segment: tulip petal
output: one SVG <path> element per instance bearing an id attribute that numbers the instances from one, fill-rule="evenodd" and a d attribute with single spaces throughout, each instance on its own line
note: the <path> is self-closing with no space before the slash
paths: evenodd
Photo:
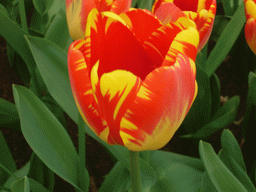
<path id="1" fill-rule="evenodd" d="M 199 32 L 200 38 L 200 42 L 199 46 L 198 51 L 200 51 L 208 40 L 211 33 L 214 21 L 216 10 L 216 3 L 211 5 L 209 11 L 208 11 L 205 9 L 203 9 L 199 12 L 198 13 L 190 11 L 184 11 L 184 12 L 189 19 L 193 20 L 196 24 L 197 28 Z"/>
<path id="2" fill-rule="evenodd" d="M 216 5 L 216 0 L 198 0 L 197 12 L 199 12 L 204 9 L 208 10 L 208 8 L 209 10 L 211 5 L 217 6 Z"/>
<path id="3" fill-rule="evenodd" d="M 91 82 L 95 96 L 98 102 L 98 107 L 100 115 L 104 118 L 108 125 L 111 129 L 109 130 L 108 143 L 111 144 L 116 144 L 123 145 L 123 142 L 120 136 L 120 123 L 121 119 L 129 106 L 133 102 L 136 97 L 137 92 L 141 82 L 140 78 L 128 71 L 120 70 L 116 70 L 108 73 L 104 73 L 99 79 L 98 73 L 99 65 L 102 64 L 98 62 L 93 68 L 91 72 Z"/>
<path id="4" fill-rule="evenodd" d="M 160 27 L 154 32 L 150 35 L 148 39 L 144 42 L 143 46 L 146 51 L 151 58 L 151 59 L 155 64 L 156 67 L 160 67 L 170 46 L 170 45 L 174 39 L 177 35 L 179 33 L 183 30 L 189 27 L 196 27 L 194 22 L 184 17 L 183 18 L 179 18 L 177 22 L 168 24 Z"/>
<path id="5" fill-rule="evenodd" d="M 83 49 L 85 42 L 84 40 L 79 40 L 72 43 L 69 49 L 68 56 L 68 60 L 69 74 L 72 91 L 79 111 L 84 120 L 90 127 L 94 132 L 97 135 L 104 141 L 106 142 L 109 134 L 109 129 L 106 122 L 101 118 L 98 112 L 97 105 L 95 101 L 93 91 L 91 85 L 91 81 L 89 76 L 89 72 L 83 54 L 80 50 Z"/>
<path id="6" fill-rule="evenodd" d="M 164 25 L 169 23 L 171 22 L 175 22 L 180 17 L 186 17 L 186 15 L 176 6 L 172 3 L 165 2 L 167 3 L 161 3 L 163 4 L 159 5 L 157 9 L 155 9 L 153 13 L 157 16 L 157 17 Z"/>
<path id="7" fill-rule="evenodd" d="M 173 3 L 183 11 L 190 11 L 197 12 L 198 4 L 198 0 L 190 0 L 186 1 L 182 0 L 173 0 Z"/>
<path id="8" fill-rule="evenodd" d="M 128 12 L 120 14 L 120 16 L 127 24 L 134 34 L 134 35 L 138 40 L 139 42 L 143 43 L 151 34 L 153 32 L 158 28 L 162 26 L 161 22 L 157 19 L 155 15 L 153 15 L 150 11 L 146 10 L 135 9 Z"/>
<path id="9" fill-rule="evenodd" d="M 69 29 L 69 32 L 73 40 L 83 39 L 85 36 L 85 28 L 87 20 L 87 17 L 90 11 L 95 7 L 96 7 L 95 1 L 91 1 L 75 0 L 66 0 L 66 9 L 67 21 Z"/>
<path id="10" fill-rule="evenodd" d="M 99 72 L 98 70 L 99 78 L 103 74 L 119 69 L 131 72 L 142 79 L 144 79 L 148 73 L 149 73 L 156 68 L 153 63 L 141 44 L 136 38 L 133 33 L 126 25 L 123 19 L 117 15 L 113 13 L 109 12 L 103 12 L 102 15 L 95 10 L 93 10 L 89 15 L 90 21 L 87 25 L 86 31 L 86 35 L 88 42 L 88 52 L 90 52 L 91 56 L 89 63 L 90 68 L 100 59 Z"/>
<path id="11" fill-rule="evenodd" d="M 252 51 L 256 54 L 256 19 L 252 18 L 249 18 L 245 26 L 245 34 L 246 40 L 248 44 Z"/>
<path id="12" fill-rule="evenodd" d="M 193 60 L 184 55 L 179 54 L 175 63 L 173 66 L 161 67 L 156 69 L 149 74 L 143 82 L 138 92 L 137 97 L 132 105 L 128 109 L 121 121 L 121 125 L 120 134 L 123 140 L 124 145 L 130 150 L 136 151 L 153 150 L 163 147 L 172 137 L 184 119 L 195 98 L 197 91 L 197 84 L 195 80 L 195 64 Z"/>
<path id="13" fill-rule="evenodd" d="M 246 19 L 249 20 L 247 19 L 252 18 L 256 19 L 256 2 L 252 0 L 245 0 L 245 7 Z"/>
<path id="14" fill-rule="evenodd" d="M 197 49 L 199 42 L 199 35 L 197 30 L 193 27 L 190 27 L 185 30 L 181 31 L 175 38 L 172 43 L 169 49 L 164 61 L 162 65 L 165 66 L 171 66 L 176 60 L 177 55 L 180 53 L 181 53 L 187 56 L 193 60 L 195 61 L 197 53 Z"/>
<path id="15" fill-rule="evenodd" d="M 124 12 L 128 11 L 131 6 L 132 0 L 115 0 L 111 8 L 111 11 L 119 15 L 120 14 L 123 12 Z"/>

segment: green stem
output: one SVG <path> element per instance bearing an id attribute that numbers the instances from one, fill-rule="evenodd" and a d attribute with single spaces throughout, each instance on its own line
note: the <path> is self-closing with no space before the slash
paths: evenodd
<path id="1" fill-rule="evenodd" d="M 21 22 L 22 27 L 25 31 L 28 35 L 28 27 L 27 25 L 26 14 L 24 0 L 19 0 L 19 10 Z"/>
<path id="2" fill-rule="evenodd" d="M 131 177 L 132 185 L 133 192 L 142 192 L 142 188 L 140 172 L 139 154 L 139 153 L 140 152 L 129 151 L 130 153 L 130 173 Z"/>

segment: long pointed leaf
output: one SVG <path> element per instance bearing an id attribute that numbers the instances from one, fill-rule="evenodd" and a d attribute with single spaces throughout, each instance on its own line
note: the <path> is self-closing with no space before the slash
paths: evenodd
<path id="1" fill-rule="evenodd" d="M 57 119 L 51 112 L 31 91 L 24 87 L 15 85 L 14 84 L 13 89 L 15 101 L 18 111 L 20 118 L 21 124 L 21 128 L 24 136 L 30 146 L 40 159 L 52 170 L 61 177 L 67 181 L 71 184 L 76 187 L 78 186 L 78 165 L 79 159 L 73 144 L 69 136 L 66 131 L 61 124 Z"/>
<path id="2" fill-rule="evenodd" d="M 245 21 L 244 4 L 242 4 L 237 10 L 234 15 L 233 17 L 228 24 L 222 34 L 219 38 L 217 42 L 217 43 L 212 51 L 209 56 L 206 63 L 206 71 L 209 76 L 211 76 L 214 72 L 220 65 L 226 57 L 236 40 L 244 25 Z"/>

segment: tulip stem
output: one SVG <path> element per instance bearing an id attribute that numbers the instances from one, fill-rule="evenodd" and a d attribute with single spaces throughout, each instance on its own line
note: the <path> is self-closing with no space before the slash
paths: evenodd
<path id="1" fill-rule="evenodd" d="M 130 151 L 130 173 L 131 177 L 132 185 L 133 192 L 142 192 L 142 188 L 140 172 L 139 154 L 139 152 Z"/>

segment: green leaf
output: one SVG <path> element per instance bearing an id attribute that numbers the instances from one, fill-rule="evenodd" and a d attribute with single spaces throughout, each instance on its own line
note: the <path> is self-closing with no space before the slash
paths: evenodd
<path id="1" fill-rule="evenodd" d="M 146 0 L 148 1 L 140 0 L 142 1 L 138 2 L 138 8 L 145 9 L 149 9 L 147 10 L 151 11 L 152 7 L 154 1 L 152 0 Z"/>
<path id="2" fill-rule="evenodd" d="M 240 166 L 246 173 L 246 166 L 243 157 L 242 152 L 239 145 L 231 131 L 227 130 L 224 130 L 221 136 L 221 143 L 223 150 L 227 153 L 229 157 L 234 159 Z"/>
<path id="3" fill-rule="evenodd" d="M 201 187 L 199 191 L 202 192 L 217 192 L 217 191 L 212 182 L 206 170 L 202 175 L 201 182 Z"/>
<path id="4" fill-rule="evenodd" d="M 26 175 L 25 177 L 20 179 L 16 181 L 12 184 L 12 192 L 30 192 L 30 184 L 28 179 Z"/>
<path id="5" fill-rule="evenodd" d="M 3 166 L 11 172 L 13 173 L 17 170 L 15 162 L 10 151 L 2 133 L 1 131 L 0 133 L 0 165 L 1 163 L 0 169 L 0 186 L 2 186 L 6 180 L 7 180 L 10 175 L 3 169 L 2 170 L 1 166 Z"/>
<path id="6" fill-rule="evenodd" d="M 63 49 L 67 51 L 69 47 L 69 46 L 72 42 L 73 41 L 69 34 L 66 18 L 66 13 L 61 9 L 58 13 L 54 18 L 45 34 L 45 38 L 54 43 Z"/>
<path id="7" fill-rule="evenodd" d="M 192 133 L 196 131 L 202 127 L 206 124 L 209 123 L 211 116 L 211 97 L 210 80 L 206 73 L 205 72 L 200 65 L 197 65 L 197 75 L 196 79 L 198 84 L 198 93 L 196 98 L 184 121 L 181 126 L 184 127 L 187 133 Z"/>
<path id="8" fill-rule="evenodd" d="M 179 191 L 185 192 L 198 191 L 201 185 L 200 180 L 201 176 L 203 172 L 203 167 L 199 159 L 184 156 L 168 152 L 160 151 L 155 151 L 151 153 L 150 164 L 154 169 L 157 175 L 157 182 L 150 191 Z"/>
<path id="9" fill-rule="evenodd" d="M 214 48 L 210 54 L 207 60 L 206 67 L 206 72 L 210 77 L 214 72 L 220 65 L 226 57 L 236 40 L 238 36 L 244 25 L 245 21 L 244 4 L 241 4 L 228 24 L 219 38 Z"/>
<path id="10" fill-rule="evenodd" d="M 248 78 L 249 83 L 248 81 L 249 87 L 248 96 L 249 98 L 247 99 L 251 99 L 251 100 L 255 107 L 256 105 L 256 77 L 255 73 L 251 72 L 250 71 Z"/>
<path id="11" fill-rule="evenodd" d="M 150 189 L 151 189 L 154 184 L 155 186 L 155 184 L 157 180 L 157 176 L 155 171 L 151 164 L 150 164 L 142 159 L 140 157 L 140 165 L 141 175 L 142 187 L 143 191 L 150 191 Z"/>
<path id="12" fill-rule="evenodd" d="M 45 39 L 34 37 L 27 37 L 27 41 L 29 45 L 37 66 L 40 72 L 51 95 L 56 101 L 71 118 L 76 122 L 78 122 L 78 112 L 72 93 L 69 81 L 67 65 L 67 54 L 60 48 L 55 44 Z"/>
<path id="13" fill-rule="evenodd" d="M 49 18 L 51 18 L 57 14 L 60 10 L 61 8 L 65 13 L 66 7 L 66 1 L 60 0 L 54 0 L 52 5 L 49 10 L 47 14 L 49 15 Z"/>
<path id="14" fill-rule="evenodd" d="M 212 182 L 218 191 L 235 191 L 239 192 L 243 191 L 247 191 L 237 178 L 232 174 L 229 170 L 218 157 L 215 153 L 211 145 L 205 142 L 201 141 L 200 140 L 199 147 L 199 152 L 201 159 L 208 174 Z"/>
<path id="15" fill-rule="evenodd" d="M 54 186 L 55 178 L 54 174 L 41 160 L 35 153 L 32 153 L 32 155 L 30 161 L 30 168 L 29 172 L 27 176 L 37 182 L 43 186 L 47 188 L 51 191 L 53 190 Z"/>
<path id="16" fill-rule="evenodd" d="M 104 181 L 99 190 L 99 192 L 111 191 L 116 192 L 122 192 L 127 191 L 131 183 L 130 180 L 130 175 L 128 170 L 125 164 L 120 161 L 116 163 L 116 164 L 111 171 L 107 176 Z"/>
<path id="17" fill-rule="evenodd" d="M 54 190 L 49 190 L 47 189 L 42 185 L 38 182 L 30 178 L 28 178 L 30 185 L 30 190 L 33 192 L 49 192 Z"/>
<path id="18" fill-rule="evenodd" d="M 27 176 L 27 175 L 29 171 L 30 166 L 30 162 L 27 163 L 27 164 L 20 169 L 16 171 L 13 175 L 9 177 L 7 181 L 5 182 L 4 187 L 10 189 L 11 189 L 11 187 L 13 183 L 14 182 L 18 179 L 23 178 L 21 177 Z"/>
<path id="19" fill-rule="evenodd" d="M 18 111 L 20 117 L 21 125 L 22 132 L 26 140 L 30 146 L 40 159 L 53 171 L 65 180 L 74 186 L 78 188 L 78 167 L 79 159 L 73 144 L 69 136 L 58 120 L 56 118 L 51 112 L 31 91 L 24 87 L 16 85 L 14 85 L 13 89 L 15 101 Z"/>
<path id="20" fill-rule="evenodd" d="M 216 15 L 214 20 L 214 24 L 212 30 L 211 36 L 210 37 L 213 41 L 217 42 L 219 38 L 225 29 L 227 25 L 231 19 L 232 17 L 225 15 Z"/>
<path id="21" fill-rule="evenodd" d="M 51 111 L 57 118 L 66 129 L 66 121 L 64 111 L 62 109 L 56 102 L 49 93 L 48 91 L 41 99 L 43 102 Z"/>
<path id="22" fill-rule="evenodd" d="M 8 42 L 7 45 L 7 53 L 8 59 L 10 64 L 14 70 L 15 73 L 21 78 L 24 85 L 28 85 L 30 81 L 30 77 L 31 77 L 27 66 L 25 62 L 22 58 L 12 47 Z"/>
<path id="23" fill-rule="evenodd" d="M 219 109 L 213 117 L 210 123 L 207 124 L 201 128 L 201 129 L 194 133 L 190 135 L 186 135 L 186 137 L 205 138 L 209 136 L 213 133 L 217 131 L 226 127 L 234 121 L 236 117 L 238 108 L 239 106 L 240 100 L 238 96 L 234 96 L 222 107 Z"/>
<path id="24" fill-rule="evenodd" d="M 0 5 L 0 11 L 1 11 L 7 15 L 9 15 L 9 14 L 6 8 L 1 4 Z"/>
<path id="25" fill-rule="evenodd" d="M 47 13 L 43 15 L 42 15 L 36 11 L 34 11 L 31 19 L 30 28 L 43 34 L 45 34 L 46 31 L 50 23 L 51 19 Z"/>
<path id="26" fill-rule="evenodd" d="M 220 82 L 218 77 L 215 73 L 211 76 L 210 80 L 212 101 L 211 104 L 212 107 L 211 116 L 214 116 L 216 112 L 217 112 L 220 107 Z"/>
<path id="27" fill-rule="evenodd" d="M 244 186 L 248 191 L 256 191 L 256 190 L 252 182 L 246 172 L 246 167 L 243 158 L 241 150 L 235 138 L 232 133 L 228 130 L 224 130 L 221 136 L 221 144 L 223 149 L 221 155 L 219 155 L 220 159 L 224 162 L 229 169 Z"/>
<path id="28" fill-rule="evenodd" d="M 46 13 L 50 8 L 53 3 L 53 0 L 45 0 L 47 1 L 43 0 L 33 0 L 33 2 L 34 6 L 38 13 L 40 13 L 42 15 Z"/>
<path id="29" fill-rule="evenodd" d="M 1 98 L 0 99 L 0 127 L 11 128 L 18 131 L 21 129 L 17 126 L 19 126 L 19 119 L 17 110 L 14 104 L 8 101 Z"/>
<path id="30" fill-rule="evenodd" d="M 222 0 L 223 10 L 224 8 L 225 15 L 232 16 L 234 14 L 235 10 L 234 4 L 234 0 Z"/>
<path id="31" fill-rule="evenodd" d="M 206 64 L 207 55 L 208 47 L 208 42 L 201 51 L 197 54 L 196 60 L 195 64 L 196 62 L 196 65 L 200 65 L 201 66 L 203 70 L 205 70 Z"/>
<path id="32" fill-rule="evenodd" d="M 4 37 L 8 43 L 12 46 L 15 51 L 20 55 L 27 65 L 28 68 L 31 74 L 35 66 L 34 59 L 33 61 L 32 56 L 29 48 L 24 38 L 24 35 L 26 35 L 25 31 L 23 30 L 15 23 L 4 13 L 0 10 L 0 35 Z"/>
<path id="33" fill-rule="evenodd" d="M 241 168 L 239 164 L 231 157 L 229 157 L 229 161 L 231 165 L 232 169 L 231 169 L 233 173 L 236 177 L 243 185 L 247 190 L 247 191 L 254 192 L 256 191 L 255 187 L 253 183 L 250 179 L 249 177 L 243 168 Z"/>

